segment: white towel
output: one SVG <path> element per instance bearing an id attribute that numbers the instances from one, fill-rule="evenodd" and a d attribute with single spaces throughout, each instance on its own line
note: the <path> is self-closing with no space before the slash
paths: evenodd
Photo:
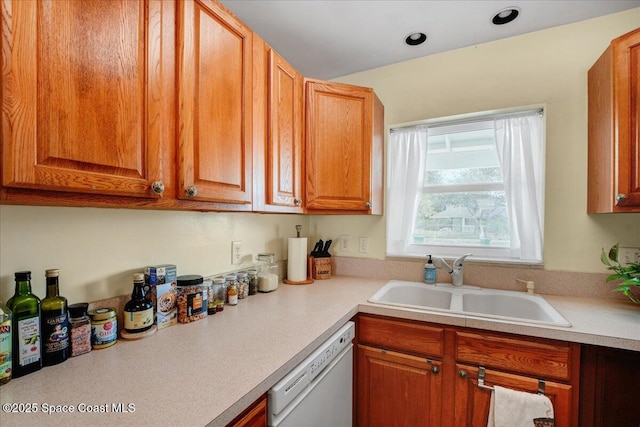
<path id="1" fill-rule="evenodd" d="M 494 386 L 494 391 L 492 392 L 487 427 L 532 427 L 534 418 L 554 418 L 553 406 L 549 398 L 543 395 L 523 392 L 509 389 L 498 386 Z"/>

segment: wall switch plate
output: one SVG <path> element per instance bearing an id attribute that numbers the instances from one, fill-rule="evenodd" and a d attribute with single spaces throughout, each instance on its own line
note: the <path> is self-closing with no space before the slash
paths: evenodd
<path id="1" fill-rule="evenodd" d="M 350 250 L 350 236 L 348 235 L 342 235 L 340 236 L 340 240 L 339 251 L 342 252 L 349 252 Z"/>
<path id="2" fill-rule="evenodd" d="M 242 241 L 233 241 L 232 244 L 232 258 L 231 262 L 234 266 L 235 265 L 241 264 L 242 254 Z"/>
<path id="3" fill-rule="evenodd" d="M 618 251 L 618 260 L 621 265 L 625 266 L 631 263 L 640 263 L 640 248 L 634 248 L 620 247 Z"/>
<path id="4" fill-rule="evenodd" d="M 359 252 L 362 253 L 368 253 L 368 237 L 359 237 Z"/>

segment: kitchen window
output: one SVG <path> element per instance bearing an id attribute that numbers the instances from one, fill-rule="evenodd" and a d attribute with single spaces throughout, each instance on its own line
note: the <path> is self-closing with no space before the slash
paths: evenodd
<path id="1" fill-rule="evenodd" d="M 484 114 L 464 118 L 447 118 L 392 128 L 388 142 L 387 256 L 424 256 L 428 254 L 447 257 L 456 257 L 465 253 L 473 253 L 473 258 L 528 263 L 542 263 L 544 198 L 544 123 L 542 109 L 524 111 Z"/>

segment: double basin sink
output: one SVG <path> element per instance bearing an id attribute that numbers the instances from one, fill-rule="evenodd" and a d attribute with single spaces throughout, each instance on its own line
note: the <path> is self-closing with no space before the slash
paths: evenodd
<path id="1" fill-rule="evenodd" d="M 392 280 L 370 298 L 368 302 L 431 311 L 436 311 L 462 314 L 475 317 L 481 317 L 536 324 L 541 324 L 564 327 L 569 327 L 572 325 L 540 295 L 521 292 L 489 289 L 465 286 L 454 287 L 450 284 L 441 284 L 431 285 L 415 282 Z"/>

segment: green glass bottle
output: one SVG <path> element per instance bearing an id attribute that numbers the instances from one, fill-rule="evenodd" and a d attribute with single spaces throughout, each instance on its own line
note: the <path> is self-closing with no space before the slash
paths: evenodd
<path id="1" fill-rule="evenodd" d="M 12 319 L 12 314 L 9 308 L 0 299 L 0 385 L 8 383 L 11 379 L 12 375 L 12 361 L 11 357 L 12 341 L 12 327 L 11 323 Z"/>
<path id="2" fill-rule="evenodd" d="M 43 366 L 49 366 L 64 362 L 69 356 L 70 348 L 70 344 L 67 301 L 65 297 L 59 295 L 59 269 L 49 269 L 45 271 L 47 289 L 47 293 L 41 304 L 42 312 L 42 318 Z"/>
<path id="3" fill-rule="evenodd" d="M 40 317 L 41 313 L 41 300 L 31 292 L 31 271 L 15 272 L 15 293 L 7 302 L 7 306 L 12 312 L 13 317 L 12 322 L 12 375 L 14 379 L 42 369 Z"/>

